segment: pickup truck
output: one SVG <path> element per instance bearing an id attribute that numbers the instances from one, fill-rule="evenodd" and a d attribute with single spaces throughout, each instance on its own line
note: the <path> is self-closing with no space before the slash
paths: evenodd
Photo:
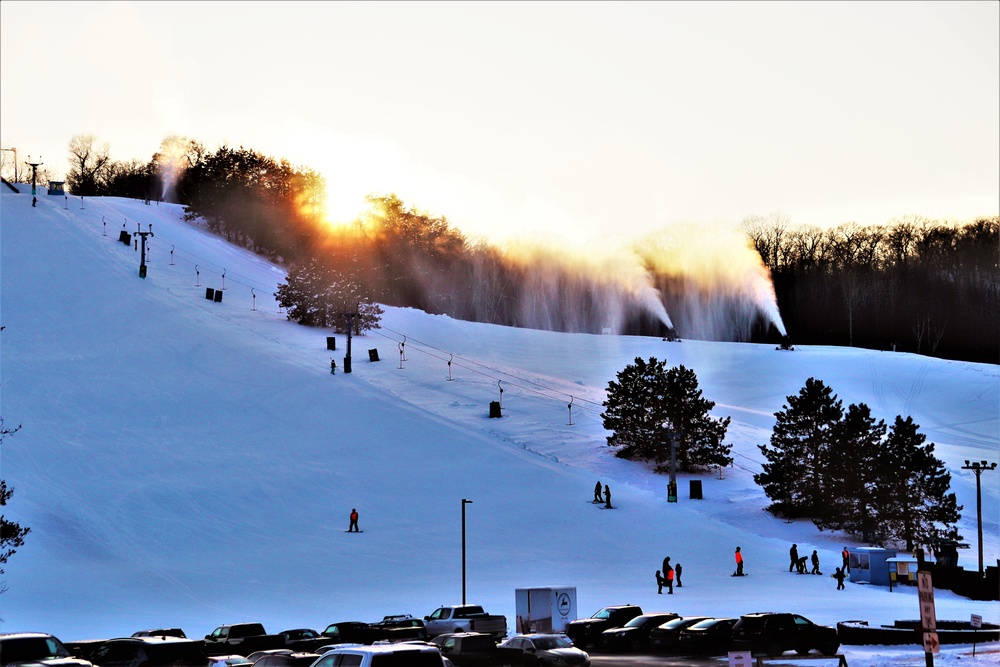
<path id="1" fill-rule="evenodd" d="M 266 633 L 262 624 L 258 623 L 242 623 L 238 624 L 223 625 L 216 628 L 212 633 L 205 636 L 205 649 L 208 656 L 228 654 L 236 654 L 245 656 L 256 651 L 276 649 L 282 649 L 286 647 L 285 637 L 281 634 L 271 635 Z"/>
<path id="2" fill-rule="evenodd" d="M 445 633 L 434 638 L 431 642 L 438 646 L 442 655 L 450 660 L 455 667 L 513 667 L 523 665 L 537 665 L 537 659 L 516 648 L 499 647 L 489 634 L 473 632 L 474 633 Z"/>
<path id="3" fill-rule="evenodd" d="M 440 607 L 423 619 L 428 638 L 447 633 L 462 633 L 475 632 L 489 634 L 498 642 L 507 636 L 507 621 L 505 616 L 487 614 L 480 605 L 452 605 Z"/>

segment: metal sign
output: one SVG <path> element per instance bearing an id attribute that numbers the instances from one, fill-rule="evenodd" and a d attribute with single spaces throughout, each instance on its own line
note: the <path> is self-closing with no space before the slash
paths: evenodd
<path id="1" fill-rule="evenodd" d="M 938 634 L 935 632 L 925 632 L 923 635 L 923 645 L 926 653 L 938 654 L 940 651 L 940 647 L 938 639 Z"/>
<path id="2" fill-rule="evenodd" d="M 750 651 L 730 651 L 728 654 L 728 667 L 752 667 L 752 655 Z"/>
<path id="3" fill-rule="evenodd" d="M 982 615 L 972 614 L 970 623 L 972 627 L 978 629 L 982 627 Z"/>
<path id="4" fill-rule="evenodd" d="M 920 608 L 921 627 L 926 631 L 932 631 L 936 630 L 936 618 L 933 588 L 931 573 L 924 571 L 917 571 L 917 577 L 918 593 Z"/>

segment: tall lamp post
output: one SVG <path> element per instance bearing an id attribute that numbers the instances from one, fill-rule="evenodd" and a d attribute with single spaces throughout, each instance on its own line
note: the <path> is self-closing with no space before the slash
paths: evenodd
<path id="1" fill-rule="evenodd" d="M 990 471 L 995 470 L 997 466 L 996 462 L 989 463 L 985 460 L 971 462 L 966 460 L 962 470 L 972 470 L 976 477 L 977 489 L 977 509 L 978 531 L 978 548 L 979 570 L 980 577 L 984 575 L 983 554 L 983 539 L 982 516 L 981 485 L 981 475 L 983 471 Z"/>
<path id="2" fill-rule="evenodd" d="M 467 504 L 472 504 L 473 501 L 463 498 L 461 501 L 462 538 L 462 604 L 466 605 L 466 512 L 465 508 Z"/>

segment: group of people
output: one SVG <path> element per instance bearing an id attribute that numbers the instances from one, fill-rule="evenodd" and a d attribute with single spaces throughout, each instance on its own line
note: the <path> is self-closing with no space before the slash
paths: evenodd
<path id="1" fill-rule="evenodd" d="M 806 574 L 806 564 L 807 560 L 811 560 L 812 567 L 809 573 L 814 574 L 821 575 L 820 566 L 820 562 L 817 550 L 813 550 L 811 556 L 799 556 L 797 546 L 794 542 L 789 551 L 790 561 L 789 572 L 795 571 L 800 574 Z M 845 545 L 842 551 L 842 566 L 837 568 L 833 576 L 838 581 L 837 590 L 845 589 L 844 582 L 850 571 L 850 553 Z"/>
<path id="2" fill-rule="evenodd" d="M 678 587 L 682 587 L 681 577 L 682 573 L 682 565 L 677 563 L 676 568 L 672 567 L 670 561 L 670 557 L 666 556 L 663 561 L 661 570 L 657 570 L 655 574 L 658 588 L 658 594 L 662 594 L 664 585 L 668 590 L 668 594 L 673 594 L 673 589 L 675 582 Z"/>
<path id="3" fill-rule="evenodd" d="M 606 508 L 610 509 L 613 508 L 611 504 L 611 494 L 609 486 L 607 484 L 603 485 L 603 500 L 602 497 L 602 483 L 598 480 L 595 487 L 593 503 L 604 503 Z"/>

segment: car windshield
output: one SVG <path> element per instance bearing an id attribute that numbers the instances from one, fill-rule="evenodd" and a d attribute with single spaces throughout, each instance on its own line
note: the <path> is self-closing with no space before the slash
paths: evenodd
<path id="1" fill-rule="evenodd" d="M 43 659 L 60 658 L 67 658 L 72 657 L 67 649 L 57 640 L 53 637 L 21 637 L 19 638 L 4 639 L 0 644 L 0 651 L 3 663 L 34 661 Z"/>
<path id="2" fill-rule="evenodd" d="M 700 630 L 710 628 L 715 625 L 719 621 L 716 619 L 708 619 L 697 622 L 693 625 L 691 625 L 689 629 L 694 630 Z"/>
<path id="3" fill-rule="evenodd" d="M 610 609 L 604 608 L 594 614 L 591 618 L 598 619 L 606 619 L 610 617 L 612 612 Z"/>
<path id="4" fill-rule="evenodd" d="M 549 637 L 540 637 L 533 640 L 534 645 L 537 650 L 549 650 L 572 647 L 572 643 L 568 638 L 561 636 L 553 636 Z"/>
<path id="5" fill-rule="evenodd" d="M 626 623 L 624 627 L 640 627 L 650 621 L 650 617 L 644 616 L 637 616 Z"/>

